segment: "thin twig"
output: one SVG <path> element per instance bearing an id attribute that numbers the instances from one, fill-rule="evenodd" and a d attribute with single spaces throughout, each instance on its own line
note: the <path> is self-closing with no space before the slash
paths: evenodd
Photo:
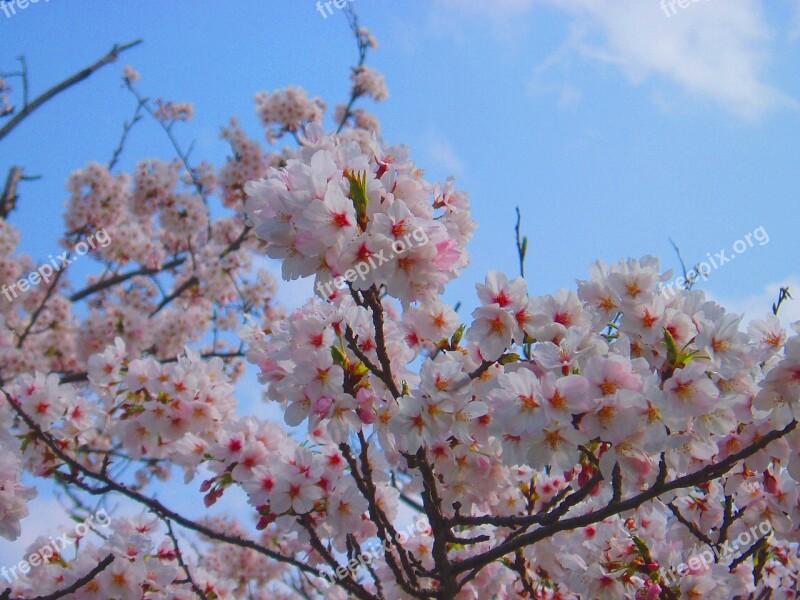
<path id="1" fill-rule="evenodd" d="M 682 268 L 683 276 L 685 281 L 684 286 L 686 290 L 690 290 L 696 281 L 697 279 L 697 275 L 693 278 L 689 278 L 685 263 L 680 250 L 674 241 L 670 238 L 669 240 L 676 253 Z M 697 269 L 695 268 L 694 272 L 696 273 Z"/>
<path id="2" fill-rule="evenodd" d="M 527 254 L 528 240 L 527 236 L 521 236 L 521 213 L 518 205 L 516 208 L 517 219 L 515 227 L 516 239 L 516 244 L 519 260 L 520 276 L 524 278 L 524 266 L 526 254 Z"/>
<path id="3" fill-rule="evenodd" d="M 60 277 L 65 272 L 66 268 L 57 271 L 53 280 L 49 286 L 46 293 L 39 306 L 34 311 L 31 316 L 30 320 L 24 331 L 20 336 L 17 344 L 17 348 L 21 348 L 25 340 L 30 333 L 32 328 L 42 313 L 54 291 L 57 289 Z"/>
<path id="4" fill-rule="evenodd" d="M 29 86 L 28 71 L 26 59 L 23 54 L 16 58 L 20 61 L 21 67 L 20 75 L 22 79 L 23 87 L 23 108 L 27 107 L 29 103 Z"/>
<path id="5" fill-rule="evenodd" d="M 357 15 L 349 5 L 345 10 L 344 13 L 355 36 L 358 45 L 359 59 L 357 65 L 354 69 L 354 72 L 364 65 L 366 59 L 368 47 L 361 34 Z M 354 85 L 351 91 L 350 97 L 344 111 L 340 122 L 338 125 L 336 133 L 341 133 L 348 119 L 352 114 L 352 109 L 355 103 L 364 93 Z"/>
<path id="6" fill-rule="evenodd" d="M 188 582 L 196 594 L 203 600 L 210 600 L 204 592 L 197 584 L 192 576 L 189 568 L 185 562 L 176 536 L 173 530 L 170 520 L 162 517 L 158 515 L 165 524 L 167 528 L 167 534 L 171 541 L 172 541 L 178 563 L 184 572 Z"/>
<path id="7" fill-rule="evenodd" d="M 777 302 L 773 304 L 772 310 L 774 315 L 777 316 L 782 304 L 788 299 L 794 299 L 791 295 L 788 287 L 782 287 L 779 292 L 779 296 Z"/>
<path id="8" fill-rule="evenodd" d="M 134 114 L 130 122 L 126 120 L 123 124 L 123 132 L 118 145 L 114 151 L 111 159 L 108 164 L 108 168 L 109 172 L 113 170 L 117 163 L 124 149 L 125 143 L 130 132 L 133 128 L 143 117 L 141 113 L 142 107 L 142 102 L 138 101 Z"/>

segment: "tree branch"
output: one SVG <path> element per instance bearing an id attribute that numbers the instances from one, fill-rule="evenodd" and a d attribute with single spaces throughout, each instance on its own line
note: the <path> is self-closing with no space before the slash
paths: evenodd
<path id="1" fill-rule="evenodd" d="M 2 194 L 0 197 L 0 218 L 6 219 L 10 213 L 15 208 L 17 197 L 17 186 L 22 179 L 23 173 L 22 167 L 14 166 L 9 171 Z"/>
<path id="2" fill-rule="evenodd" d="M 123 485 L 101 473 L 97 473 L 70 456 L 42 430 L 31 418 L 11 397 L 4 389 L 0 388 L 12 410 L 23 420 L 28 428 L 63 462 L 71 468 L 71 481 L 81 487 L 88 493 L 95 495 L 101 495 L 111 492 L 119 493 L 156 513 L 162 517 L 167 518 L 187 529 L 194 531 L 214 540 L 255 551 L 274 560 L 292 565 L 304 572 L 320 576 L 318 570 L 292 557 L 283 555 L 248 539 L 217 532 L 206 526 L 195 522 L 168 508 L 158 501 Z M 103 488 L 94 488 L 77 480 L 77 474 L 81 474 L 93 481 L 103 484 Z"/>
<path id="3" fill-rule="evenodd" d="M 97 292 L 108 288 L 137 276 L 144 276 L 155 275 L 182 265 L 186 261 L 186 257 L 181 257 L 172 260 L 158 268 L 142 268 L 127 273 L 115 275 L 106 279 L 103 279 L 79 291 L 72 294 L 69 298 L 70 302 L 77 302 Z"/>
<path id="4" fill-rule="evenodd" d="M 0 596 L 0 600 L 57 600 L 73 593 L 77 591 L 92 581 L 112 563 L 115 559 L 114 554 L 109 554 L 94 568 L 91 571 L 68 587 L 49 595 L 36 597 L 31 599 L 26 599 L 18 598 L 10 599 L 10 595 L 11 589 L 9 588 Z"/>
<path id="5" fill-rule="evenodd" d="M 610 503 L 604 507 L 586 514 L 566 519 L 543 527 L 498 546 L 482 554 L 464 560 L 454 566 L 455 573 L 459 573 L 482 567 L 520 548 L 534 544 L 559 532 L 572 530 L 590 525 L 612 516 L 636 509 L 646 502 L 657 498 L 671 491 L 691 487 L 720 477 L 729 471 L 738 463 L 761 451 L 771 443 L 791 433 L 799 423 L 794 420 L 782 430 L 771 431 L 757 442 L 720 462 L 668 482 L 661 481 L 660 477 L 651 488 L 633 497 L 618 503 Z"/>
<path id="6" fill-rule="evenodd" d="M 57 95 L 89 77 L 94 73 L 106 65 L 116 61 L 121 53 L 142 43 L 141 38 L 132 42 L 122 45 L 116 45 L 104 56 L 94 63 L 51 88 L 27 104 L 0 129 L 0 141 L 4 138 L 26 118 L 37 109 Z"/>

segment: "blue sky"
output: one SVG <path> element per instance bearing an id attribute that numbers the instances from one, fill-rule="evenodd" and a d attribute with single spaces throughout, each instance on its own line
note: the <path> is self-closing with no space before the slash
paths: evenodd
<path id="1" fill-rule="evenodd" d="M 406 143 L 431 180 L 455 174 L 460 187 L 470 192 L 480 228 L 471 247 L 475 260 L 463 279 L 449 287 L 448 298 L 473 303 L 472 283 L 490 269 L 517 270 L 512 235 L 515 205 L 521 206 L 531 243 L 528 270 L 531 287 L 537 294 L 572 285 L 574 277 L 585 277 L 591 260 L 657 254 L 667 267 L 677 266 L 668 238 L 677 240 L 688 262 L 704 259 L 763 224 L 771 239 L 713 273 L 704 288 L 741 311 L 768 304 L 778 285 L 796 277 L 800 251 L 794 240 L 797 210 L 800 73 L 800 10 L 795 0 L 725 2 L 701 0 L 666 17 L 657 0 L 474 0 L 392 1 L 353 0 L 352 5 L 381 42 L 370 63 L 385 72 L 392 97 L 375 107 L 388 141 Z M 46 177 L 23 188 L 24 200 L 15 220 L 24 229 L 35 224 L 37 235 L 26 237 L 23 248 L 41 258 L 54 250 L 46 230 L 57 227 L 67 174 L 91 160 L 107 160 L 135 104 L 118 83 L 122 64 L 134 64 L 142 73 L 141 89 L 150 96 L 195 101 L 197 118 L 178 132 L 186 144 L 196 141 L 195 157 L 222 163 L 227 149 L 218 138 L 219 127 L 236 114 L 253 135 L 262 137 L 253 109 L 253 93 L 295 83 L 333 104 L 345 98 L 354 49 L 342 14 L 323 18 L 312 0 L 130 2 L 41 0 L 9 18 L 0 13 L 0 66 L 9 71 L 20 52 L 28 57 L 34 94 L 104 53 L 115 43 L 143 37 L 145 44 L 44 108 L 3 142 L 0 171 L 15 163 Z M 169 144 L 150 122 L 135 129 L 121 167 L 150 156 L 171 157 Z M 292 286 L 292 301 L 307 288 Z M 790 306 L 786 315 L 800 317 Z"/>
<path id="2" fill-rule="evenodd" d="M 701 0 L 664 12 L 656 0 L 355 0 L 351 3 L 381 43 L 369 62 L 385 73 L 392 97 L 382 105 L 363 104 L 380 117 L 387 140 L 406 144 L 431 181 L 455 175 L 460 188 L 470 192 L 479 229 L 471 246 L 473 262 L 462 279 L 448 287 L 447 300 L 474 305 L 474 285 L 490 269 L 518 271 L 513 239 L 514 207 L 520 205 L 530 243 L 527 272 L 533 294 L 549 293 L 587 276 L 590 262 L 656 254 L 666 267 L 679 267 L 668 238 L 676 240 L 690 264 L 725 249 L 730 256 L 735 242 L 763 225 L 770 243 L 753 246 L 714 273 L 701 287 L 734 310 L 757 316 L 767 312 L 781 285 L 793 284 L 800 298 L 800 247 L 797 243 L 800 133 L 800 3 L 796 0 Z M 119 84 L 123 65 L 132 64 L 143 74 L 140 89 L 149 96 L 195 103 L 196 119 L 176 130 L 185 146 L 195 141 L 194 158 L 222 164 L 228 148 L 218 138 L 219 128 L 236 114 L 251 135 L 264 139 L 253 110 L 253 93 L 297 83 L 333 105 L 346 99 L 354 48 L 343 14 L 323 18 L 312 0 L 163 1 L 41 0 L 8 18 L 0 11 L 0 70 L 13 70 L 20 52 L 28 58 L 33 96 L 104 54 L 115 43 L 142 37 L 146 43 L 42 109 L 0 143 L 0 175 L 15 163 L 44 178 L 21 187 L 22 201 L 12 220 L 23 232 L 23 250 L 40 260 L 55 251 L 68 174 L 92 160 L 107 162 L 136 103 Z M 168 142 L 153 123 L 144 122 L 133 131 L 121 164 L 124 170 L 151 156 L 173 158 Z M 310 284 L 287 285 L 281 297 L 292 305 L 301 302 Z M 785 306 L 784 321 L 800 319 L 800 301 Z M 253 399 L 259 391 L 251 386 L 245 393 Z"/>

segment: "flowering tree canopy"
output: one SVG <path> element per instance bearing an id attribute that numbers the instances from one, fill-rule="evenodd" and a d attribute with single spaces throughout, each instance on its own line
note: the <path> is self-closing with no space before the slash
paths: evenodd
<path id="1" fill-rule="evenodd" d="M 476 286 L 478 306 L 468 317 L 441 299 L 447 285 L 469 263 L 468 244 L 475 228 L 468 197 L 450 181 L 429 184 L 407 148 L 382 140 L 377 119 L 355 104 L 366 96 L 380 102 L 389 95 L 382 75 L 364 63 L 376 40 L 349 14 L 359 53 L 348 103 L 334 108 L 335 130 L 325 131 L 326 104 L 296 87 L 256 95 L 256 111 L 272 150 L 266 150 L 233 119 L 221 132 L 233 151 L 226 165 L 192 164 L 177 138 L 175 124 L 192 119 L 192 104 L 149 100 L 138 91 L 138 73 L 129 66 L 123 75 L 136 109 L 112 161 L 79 168 L 70 178 L 61 244 L 67 253 L 46 268 L 16 251 L 20 234 L 9 221 L 26 175 L 13 168 L 0 201 L 0 310 L 0 536 L 11 541 L 21 536 L 39 482 L 66 492 L 75 518 L 86 518 L 92 498 L 122 498 L 142 515 L 113 517 L 109 530 L 72 538 L 75 551 L 51 539 L 35 539 L 28 554 L 50 544 L 50 557 L 6 574 L 1 598 L 139 599 L 143 598 L 516 599 L 794 598 L 797 585 L 800 508 L 800 325 L 788 333 L 773 314 L 748 326 L 696 289 L 663 294 L 667 278 L 654 257 L 595 263 L 576 288 L 533 297 L 525 280 L 492 271 Z M 155 497 L 154 488 L 178 470 L 186 493 L 211 506 L 236 488 L 248 498 L 249 514 L 190 519 Z M 175 147 L 176 161 L 143 160 L 131 174 L 116 170 L 128 131 L 144 117 L 156 119 Z M 233 386 L 245 369 L 256 369 L 267 401 L 279 404 L 288 426 L 308 426 L 302 437 L 238 409 Z M 289 313 L 274 302 L 276 281 L 257 265 L 263 254 L 280 261 L 284 280 L 314 277 L 316 296 Z M 85 283 L 70 279 L 70 256 L 81 245 L 99 268 Z M 7 97 L 0 141 L 48 97 L 15 107 Z M 91 70 L 115 60 L 128 46 L 115 48 Z M 52 98 L 79 78 L 48 91 Z"/>

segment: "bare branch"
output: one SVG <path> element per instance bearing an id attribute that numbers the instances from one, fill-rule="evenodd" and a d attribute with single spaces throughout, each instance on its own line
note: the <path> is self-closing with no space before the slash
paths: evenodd
<path id="1" fill-rule="evenodd" d="M 58 286 L 59 280 L 66 269 L 61 269 L 56 272 L 55 276 L 39 306 L 35 310 L 32 314 L 29 322 L 22 334 L 21 334 L 17 344 L 17 348 L 21 348 L 25 340 L 28 336 L 39 317 L 42 313 L 48 301 Z"/>
<path id="2" fill-rule="evenodd" d="M 22 181 L 30 181 L 40 179 L 40 176 L 26 176 L 22 167 L 15 166 L 10 169 L 0 199 L 0 219 L 6 219 L 15 208 L 18 197 L 17 190 L 18 184 Z"/>
<path id="3" fill-rule="evenodd" d="M 124 149 L 125 143 L 130 132 L 133 128 L 143 117 L 141 113 L 143 106 L 143 101 L 138 101 L 132 120 L 123 122 L 123 132 L 119 143 L 114 151 L 111 159 L 108 164 L 109 173 L 115 167 Z"/>
<path id="4" fill-rule="evenodd" d="M 141 38 L 132 42 L 122 45 L 116 45 L 104 56 L 94 63 L 51 88 L 27 104 L 0 129 L 0 141 L 4 138 L 26 118 L 37 109 L 56 96 L 76 84 L 86 79 L 106 65 L 116 61 L 121 53 L 142 43 Z"/>

